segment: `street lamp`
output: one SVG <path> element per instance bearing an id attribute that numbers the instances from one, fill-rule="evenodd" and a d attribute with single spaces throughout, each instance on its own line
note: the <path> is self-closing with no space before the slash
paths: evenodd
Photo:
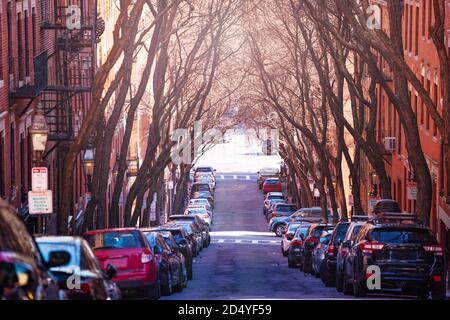
<path id="1" fill-rule="evenodd" d="M 31 126 L 29 132 L 31 136 L 32 146 L 33 151 L 42 153 L 45 151 L 49 133 L 49 130 L 45 118 L 43 110 L 42 103 L 39 103 L 37 109 L 34 113 Z"/>
<path id="2" fill-rule="evenodd" d="M 90 148 L 89 148 L 84 151 L 83 161 L 82 159 L 82 161 L 87 179 L 87 191 L 90 192 L 92 191 L 92 177 L 94 169 L 94 150 Z"/>

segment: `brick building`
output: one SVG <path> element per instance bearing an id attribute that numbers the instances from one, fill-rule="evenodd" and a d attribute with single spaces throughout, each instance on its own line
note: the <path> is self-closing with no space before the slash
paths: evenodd
<path id="1" fill-rule="evenodd" d="M 433 23 L 434 16 L 432 4 L 434 0 L 405 0 L 403 16 L 403 41 L 405 58 L 408 64 L 422 82 L 425 88 L 434 102 L 438 106 L 438 110 L 442 115 L 442 104 L 440 83 L 439 76 L 440 66 L 436 50 L 431 38 L 430 27 Z M 398 201 L 402 210 L 406 212 L 414 212 L 416 204 L 413 194 L 415 190 L 415 183 L 411 168 L 409 164 L 404 132 L 397 113 L 384 91 L 379 86 L 377 90 L 378 104 L 377 127 L 377 139 L 384 148 L 385 165 L 391 184 L 392 198 Z M 445 204 L 444 197 L 444 178 L 442 163 L 442 143 L 440 134 L 427 108 L 413 87 L 409 84 L 409 92 L 411 99 L 411 107 L 416 115 L 422 147 L 431 173 L 433 196 L 430 226 L 437 234 L 441 242 L 450 248 L 450 206 Z M 378 179 L 367 160 L 362 165 L 362 175 L 361 191 L 363 204 L 368 210 L 370 200 L 379 197 L 380 193 Z M 387 10 L 385 1 L 372 1 L 380 6 L 381 12 L 381 26 L 384 30 L 389 31 Z M 446 43 L 450 50 L 450 0 L 438 0 L 446 2 Z M 381 57 L 378 62 L 387 77 L 392 75 L 388 65 Z"/>
<path id="2" fill-rule="evenodd" d="M 76 136 L 82 122 L 84 113 L 90 105 L 91 83 L 95 68 L 96 25 L 97 1 L 87 0 L 0 0 L 0 195 L 26 214 L 27 210 L 27 193 L 31 188 L 31 167 L 35 165 L 29 131 L 34 113 L 39 103 L 43 108 L 49 131 L 46 151 L 42 155 L 43 164 L 49 168 L 49 189 L 53 191 L 53 208 L 55 214 L 60 205 L 59 196 L 64 156 L 70 141 Z M 86 185 L 80 156 L 74 168 L 72 202 L 72 213 L 78 213 L 83 207 Z M 46 232 L 53 232 L 56 224 L 56 214 L 45 217 Z M 26 218 L 30 223 L 30 227 L 35 228 L 35 220 Z"/>

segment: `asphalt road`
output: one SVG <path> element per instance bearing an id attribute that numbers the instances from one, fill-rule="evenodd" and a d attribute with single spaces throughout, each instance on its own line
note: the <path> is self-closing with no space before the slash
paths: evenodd
<path id="1" fill-rule="evenodd" d="M 163 299 L 331 299 L 342 299 L 347 297 L 339 293 L 333 288 L 327 288 L 317 279 L 310 275 L 306 276 L 297 269 L 288 269 L 287 259 L 283 257 L 280 251 L 280 239 L 272 233 L 267 232 L 267 223 L 262 213 L 262 195 L 257 187 L 255 174 L 239 173 L 235 175 L 228 173 L 221 178 L 219 172 L 215 198 L 214 223 L 212 229 L 212 244 L 198 256 L 194 264 L 194 278 L 182 292 Z"/>

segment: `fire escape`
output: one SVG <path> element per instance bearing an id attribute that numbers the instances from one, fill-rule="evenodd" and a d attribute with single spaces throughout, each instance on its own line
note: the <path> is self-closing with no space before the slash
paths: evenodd
<path id="1" fill-rule="evenodd" d="M 56 141 L 54 148 L 64 141 L 71 141 L 78 133 L 83 121 L 83 117 L 90 105 L 93 79 L 95 71 L 96 44 L 105 26 L 101 19 L 97 18 L 96 1 L 76 0 L 67 1 L 63 0 L 54 0 L 55 14 L 47 21 L 43 21 L 41 25 L 41 31 L 54 31 L 54 52 L 48 56 L 47 64 L 53 67 L 53 78 L 49 76 L 49 80 L 40 100 L 43 105 L 50 132 L 49 140 Z"/>

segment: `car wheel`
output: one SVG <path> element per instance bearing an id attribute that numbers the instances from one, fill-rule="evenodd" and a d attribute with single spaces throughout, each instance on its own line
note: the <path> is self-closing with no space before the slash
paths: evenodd
<path id="1" fill-rule="evenodd" d="M 429 298 L 429 293 L 428 289 L 419 289 L 417 292 L 417 298 L 421 300 L 425 300 Z"/>
<path id="2" fill-rule="evenodd" d="M 179 277 L 178 275 L 179 283 L 175 286 L 174 287 L 174 291 L 177 292 L 182 292 L 184 287 L 185 281 L 184 275 L 183 273 L 183 269 L 182 264 L 179 269 Z"/>
<path id="3" fill-rule="evenodd" d="M 161 296 L 161 286 L 159 276 L 155 284 L 153 284 L 149 290 L 148 297 L 148 299 L 153 300 L 158 300 Z"/>
<path id="4" fill-rule="evenodd" d="M 187 278 L 188 280 L 192 280 L 193 279 L 193 275 L 192 260 L 187 266 Z"/>
<path id="5" fill-rule="evenodd" d="M 274 227 L 274 231 L 277 237 L 281 237 L 282 236 L 282 232 L 284 229 L 284 225 L 280 224 L 279 224 Z"/>
<path id="6" fill-rule="evenodd" d="M 310 258 L 307 256 L 306 255 L 304 260 L 303 267 L 303 272 L 306 273 L 310 273 L 311 271 L 311 258 Z"/>
<path id="7" fill-rule="evenodd" d="M 161 289 L 162 295 L 167 296 L 171 295 L 172 293 L 172 275 L 170 271 L 168 271 L 168 272 L 165 283 L 160 287 L 162 287 Z"/>
<path id="8" fill-rule="evenodd" d="M 445 286 L 439 286 L 441 287 L 432 288 L 431 291 L 431 296 L 432 300 L 445 300 L 446 298 L 446 290 Z"/>
<path id="9" fill-rule="evenodd" d="M 365 297 L 367 293 L 366 290 L 366 282 L 361 279 L 361 275 L 358 273 L 355 278 L 356 278 L 353 287 L 353 293 L 355 297 Z"/>
<path id="10" fill-rule="evenodd" d="M 344 273 L 343 278 L 343 282 L 342 280 L 343 286 L 343 291 L 344 295 L 351 295 L 353 293 L 353 289 L 351 285 L 348 281 L 346 276 Z"/>
<path id="11" fill-rule="evenodd" d="M 343 285 L 341 273 L 339 270 L 336 270 L 335 283 L 337 292 L 342 292 L 343 290 Z"/>

